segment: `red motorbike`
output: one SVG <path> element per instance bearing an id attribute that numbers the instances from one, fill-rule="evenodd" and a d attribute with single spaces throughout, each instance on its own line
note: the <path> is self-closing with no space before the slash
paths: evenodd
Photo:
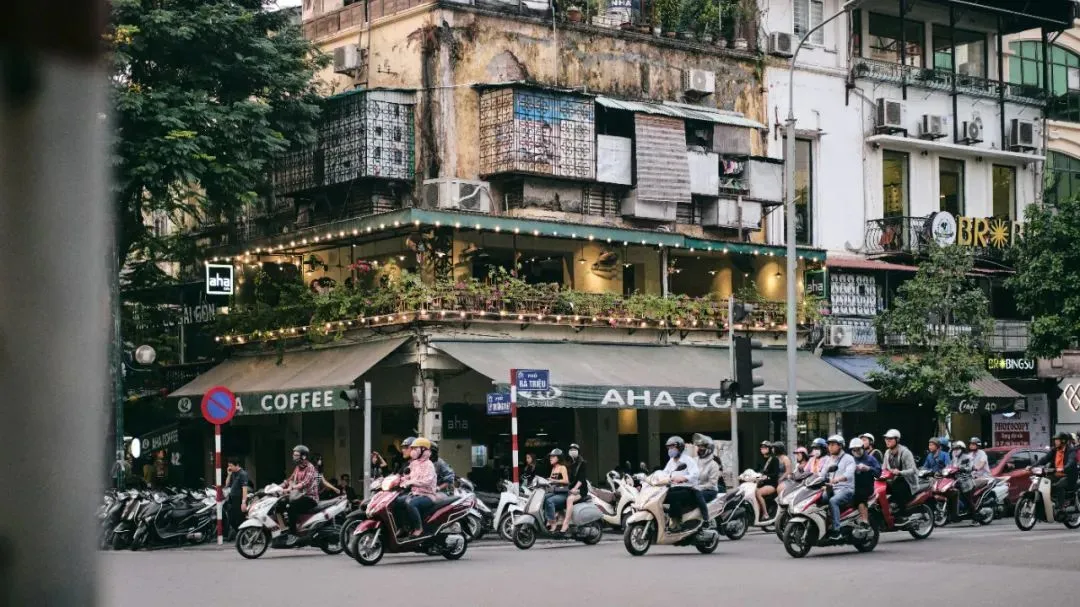
<path id="1" fill-rule="evenodd" d="M 941 526 L 968 518 L 971 505 L 966 503 L 965 512 L 961 512 L 961 496 L 957 484 L 960 469 L 955 466 L 949 466 L 942 471 L 936 480 L 934 487 L 934 495 L 935 525 Z M 974 502 L 974 520 L 981 525 L 988 525 L 994 520 L 998 505 L 999 487 L 1005 482 L 993 477 L 973 479 L 974 485 L 973 494 Z"/>
<path id="2" fill-rule="evenodd" d="M 430 512 L 423 517 L 423 531 L 419 537 L 412 537 L 403 529 L 393 506 L 397 497 L 406 491 L 400 484 L 400 477 L 394 475 L 383 479 L 382 491 L 373 495 L 366 509 L 366 519 L 357 526 L 349 543 L 349 551 L 360 564 L 370 566 L 377 564 L 386 553 L 405 553 L 410 552 L 444 556 L 448 560 L 458 560 L 466 553 L 467 541 L 462 528 L 462 522 L 474 506 L 476 498 L 472 494 L 450 495 L 438 494 Z"/>
<path id="3" fill-rule="evenodd" d="M 907 531 L 916 539 L 927 539 L 932 533 L 935 526 L 934 512 L 932 505 L 934 483 L 929 473 L 920 473 L 912 499 L 905 505 L 906 515 L 900 518 L 896 514 L 899 508 L 888 499 L 891 482 L 907 482 L 891 470 L 886 470 L 876 479 L 874 493 L 868 505 L 871 523 L 881 532 Z"/>

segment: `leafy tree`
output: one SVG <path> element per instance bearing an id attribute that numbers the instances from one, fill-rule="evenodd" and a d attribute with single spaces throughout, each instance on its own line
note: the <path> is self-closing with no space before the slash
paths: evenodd
<path id="1" fill-rule="evenodd" d="M 266 198 L 272 158 L 294 144 L 312 141 L 320 104 L 313 75 L 327 61 L 303 37 L 288 11 L 269 10 L 268 0 L 112 0 L 110 25 L 106 38 L 113 64 L 112 101 L 117 138 L 115 145 L 115 201 L 118 226 L 118 262 L 143 266 L 129 273 L 128 281 L 147 282 L 164 278 L 154 264 L 163 259 L 181 259 L 193 252 L 185 238 L 163 238 L 146 227 L 146 219 L 157 213 L 185 226 L 200 218 L 232 220 L 246 206 Z"/>
<path id="2" fill-rule="evenodd" d="M 950 403 L 977 396 L 969 383 L 985 374 L 984 339 L 992 329 L 988 300 L 984 292 L 967 276 L 974 265 L 971 250 L 956 246 L 942 247 L 934 246 L 928 258 L 920 264 L 916 275 L 899 287 L 895 304 L 878 318 L 878 328 L 885 336 L 896 336 L 902 339 L 902 349 L 895 350 L 879 359 L 882 370 L 870 374 L 870 379 L 878 383 L 884 397 L 892 399 L 919 399 L 933 404 L 940 420 L 948 416 Z M 958 326 L 971 326 L 970 334 L 945 330 Z"/>
<path id="3" fill-rule="evenodd" d="M 1075 242 L 1080 230 L 1080 199 L 1060 200 L 1056 205 L 1028 205 L 1023 236 L 1014 246 L 1011 259 L 1017 272 L 1006 281 L 1006 285 L 1014 294 L 1019 311 L 1032 317 L 1031 336 L 1028 351 L 1033 356 L 1051 358 L 1059 356 L 1062 350 L 1073 347 L 1080 337 L 1080 276 L 1080 249 Z"/>

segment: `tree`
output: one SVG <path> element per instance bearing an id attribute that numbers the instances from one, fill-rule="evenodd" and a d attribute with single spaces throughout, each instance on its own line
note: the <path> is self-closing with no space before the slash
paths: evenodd
<path id="1" fill-rule="evenodd" d="M 267 197 L 272 158 L 292 145 L 312 141 L 320 104 L 313 75 L 327 61 L 305 40 L 288 11 L 268 10 L 268 0 L 114 0 L 107 37 L 113 63 L 112 100 L 117 135 L 115 189 L 118 259 L 121 265 L 134 260 L 144 266 L 130 278 L 146 280 L 160 277 L 154 262 L 193 252 L 184 239 L 162 237 L 146 227 L 146 218 L 159 213 L 184 226 L 199 218 L 233 220 L 244 207 Z"/>
<path id="2" fill-rule="evenodd" d="M 985 374 L 984 340 L 992 328 L 986 294 L 967 276 L 974 265 L 971 251 L 958 246 L 933 247 L 928 258 L 920 264 L 915 276 L 900 286 L 893 306 L 878 318 L 878 328 L 885 336 L 899 336 L 904 347 L 878 359 L 883 370 L 870 373 L 870 379 L 879 383 L 883 397 L 894 399 L 919 399 L 933 404 L 938 417 L 943 420 L 949 413 L 950 404 L 977 396 L 970 383 Z M 971 332 L 961 332 L 954 329 L 969 326 Z"/>
<path id="3" fill-rule="evenodd" d="M 1080 249 L 1075 242 L 1080 231 L 1080 199 L 1061 200 L 1054 205 L 1028 205 L 1023 235 L 1014 246 L 1011 259 L 1017 272 L 1006 281 L 1006 285 L 1014 295 L 1020 312 L 1033 318 L 1028 351 L 1032 356 L 1050 358 L 1059 356 L 1062 350 L 1073 347 L 1080 337 L 1080 276 Z"/>

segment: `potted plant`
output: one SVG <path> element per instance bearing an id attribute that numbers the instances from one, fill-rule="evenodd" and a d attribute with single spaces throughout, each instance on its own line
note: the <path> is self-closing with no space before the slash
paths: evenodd
<path id="1" fill-rule="evenodd" d="M 744 50 L 748 49 L 748 41 L 743 35 L 746 28 L 747 24 L 752 24 L 753 19 L 756 15 L 756 9 L 750 3 L 745 0 L 736 0 L 731 6 L 734 16 L 734 37 L 732 47 L 738 50 Z"/>
<path id="2" fill-rule="evenodd" d="M 719 28 L 720 13 L 717 5 L 711 2 L 707 2 L 701 11 L 699 20 L 700 28 L 699 39 L 705 43 L 712 43 L 715 35 Z"/>
<path id="3" fill-rule="evenodd" d="M 656 0 L 656 9 L 659 14 L 660 27 L 662 28 L 665 37 L 674 38 L 680 15 L 679 14 L 679 0 Z"/>
<path id="4" fill-rule="evenodd" d="M 567 8 L 567 16 L 570 22 L 576 23 L 580 23 L 582 20 L 582 9 L 576 5 L 572 5 Z"/>

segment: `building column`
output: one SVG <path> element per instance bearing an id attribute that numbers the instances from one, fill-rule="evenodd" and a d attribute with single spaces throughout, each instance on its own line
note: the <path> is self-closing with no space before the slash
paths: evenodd
<path id="1" fill-rule="evenodd" d="M 608 472 L 618 465 L 618 427 L 616 410 L 596 409 L 575 409 L 575 442 L 581 445 L 581 451 L 587 462 L 587 476 L 593 484 L 602 483 Z"/>
<path id="2" fill-rule="evenodd" d="M 645 462 L 650 472 L 660 457 L 660 448 L 661 444 L 659 422 L 659 411 L 647 409 L 637 409 L 638 446 L 639 460 Z M 635 467 L 639 462 L 632 462 Z"/>
<path id="3" fill-rule="evenodd" d="M 351 410 L 346 409 L 333 411 L 333 434 L 334 476 L 339 477 L 343 473 L 348 473 L 355 477 L 352 471 L 354 470 L 351 459 L 352 449 L 351 424 Z"/>

